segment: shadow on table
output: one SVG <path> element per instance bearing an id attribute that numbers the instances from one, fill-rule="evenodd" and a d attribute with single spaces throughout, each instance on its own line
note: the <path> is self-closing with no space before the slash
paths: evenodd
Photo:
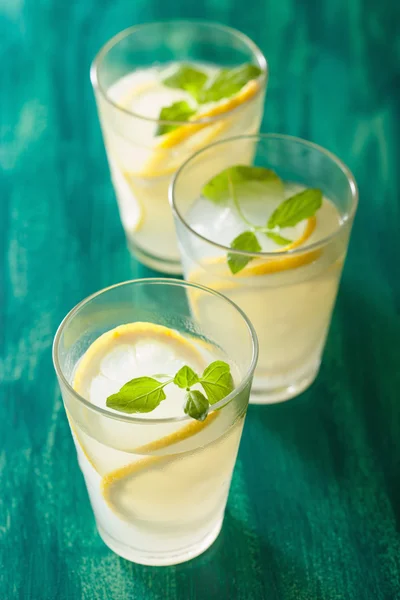
<path id="1" fill-rule="evenodd" d="M 359 420 L 359 436 L 363 436 L 376 470 L 383 476 L 386 494 L 391 503 L 393 512 L 400 526 L 400 480 L 399 475 L 400 453 L 400 330 L 400 295 L 395 296 L 400 284 L 396 281 L 392 284 L 391 295 L 384 296 L 380 288 L 371 288 L 365 294 L 361 288 L 347 286 L 341 295 L 339 301 L 340 310 L 343 315 L 343 340 L 342 349 L 347 370 L 347 378 L 349 389 L 353 391 L 354 413 L 350 418 Z"/>
<path id="2" fill-rule="evenodd" d="M 175 580 L 173 587 L 177 589 L 179 598 L 217 600 L 228 598 L 246 598 L 246 600 L 281 600 L 281 574 L 290 574 L 291 584 L 299 590 L 299 599 L 312 597 L 310 585 L 307 581 L 306 575 L 293 561 L 289 561 L 279 550 L 268 545 L 256 532 L 249 529 L 245 523 L 235 518 L 231 510 L 227 510 L 222 530 L 214 544 L 202 555 L 188 562 L 172 567 L 162 568 L 144 567 L 119 559 L 124 572 L 136 580 L 142 579 L 145 583 L 151 576 L 153 593 L 149 598 L 157 597 L 156 592 L 165 581 L 164 596 L 165 600 L 169 598 L 167 581 Z M 177 597 L 171 593 L 171 597 Z"/>
<path id="3" fill-rule="evenodd" d="M 283 403 L 266 406 L 250 406 L 247 419 L 247 426 L 254 436 L 261 427 L 266 437 L 278 439 L 280 448 L 306 462 L 321 480 L 334 478 L 341 487 L 357 485 L 358 478 L 351 475 L 361 467 L 375 469 L 383 474 L 387 495 L 398 520 L 400 516 L 400 480 L 398 476 L 398 466 L 400 462 L 400 403 L 399 399 L 400 379 L 400 320 L 389 305 L 385 311 L 385 305 L 379 297 L 379 291 L 367 295 L 355 287 L 346 286 L 340 293 L 320 373 L 316 381 L 311 388 L 296 398 Z"/>

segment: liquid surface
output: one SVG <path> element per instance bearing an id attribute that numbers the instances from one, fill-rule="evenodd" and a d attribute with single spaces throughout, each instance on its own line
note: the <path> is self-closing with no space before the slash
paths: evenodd
<path id="1" fill-rule="evenodd" d="M 185 337 L 176 331 L 159 325 L 138 322 L 120 326 L 100 336 L 87 351 L 79 363 L 75 372 L 73 385 L 76 390 L 93 404 L 102 408 L 107 408 L 106 403 L 107 397 L 119 391 L 121 387 L 132 379 L 145 376 L 154 377 L 162 381 L 173 378 L 180 368 L 187 365 L 200 375 L 212 358 L 204 343 L 201 347 L 198 343 Z M 139 413 L 135 416 L 143 418 L 159 418 L 183 416 L 186 391 L 171 383 L 164 390 L 168 397 L 149 413 Z M 200 388 L 195 385 L 193 389 Z M 119 411 L 109 410 L 114 413 Z"/>
<path id="2" fill-rule="evenodd" d="M 249 228 L 241 219 L 232 203 L 226 206 L 216 204 L 201 196 L 193 205 L 187 215 L 187 220 L 193 229 L 209 240 L 229 247 L 233 239 Z M 284 200 L 305 190 L 304 186 L 286 182 L 282 196 L 272 195 L 263 198 L 249 199 L 244 197 L 241 201 L 242 210 L 249 221 L 258 226 L 265 226 L 273 212 Z M 327 237 L 336 231 L 340 224 L 340 216 L 335 206 L 328 198 L 324 197 L 322 205 L 316 214 L 316 227 L 310 236 L 303 245 L 305 247 Z M 299 223 L 294 227 L 284 228 L 279 231 L 280 235 L 292 241 L 299 239 L 304 233 L 307 226 L 307 219 Z M 257 233 L 256 235 L 263 252 L 273 252 L 283 248 L 263 233 Z M 209 254 L 213 254 L 216 250 L 209 248 Z"/>
<path id="3" fill-rule="evenodd" d="M 145 144 L 153 144 L 160 140 L 161 136 L 157 135 L 157 124 L 162 108 L 167 107 L 176 102 L 185 101 L 196 111 L 197 105 L 193 97 L 185 90 L 165 86 L 161 80 L 173 73 L 179 66 L 180 62 L 175 62 L 161 67 L 154 66 L 147 69 L 140 69 L 126 75 L 113 84 L 108 91 L 108 95 L 116 104 L 138 116 L 144 118 L 137 122 L 138 129 L 137 134 Z M 207 74 L 211 79 L 221 70 L 215 66 L 201 63 L 191 63 L 191 65 Z M 200 111 L 205 112 L 220 103 L 201 104 Z M 149 119 L 154 121 L 145 121 Z"/>

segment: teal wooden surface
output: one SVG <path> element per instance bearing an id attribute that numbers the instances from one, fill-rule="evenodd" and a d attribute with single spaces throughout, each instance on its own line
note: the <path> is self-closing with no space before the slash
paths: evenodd
<path id="1" fill-rule="evenodd" d="M 400 86 L 399 4 L 391 0 L 303 0 L 253 0 L 250 5 L 230 0 L 167 1 L 159 0 L 64 2 L 60 0 L 0 0 L 0 247 L 0 599 L 157 600 L 233 599 L 250 600 L 388 600 L 400 598 L 398 522 L 400 515 L 400 258 L 399 237 Z M 321 373 L 315 385 L 299 398 L 277 406 L 250 407 L 222 534 L 207 554 L 182 566 L 154 569 L 133 565 L 112 554 L 98 537 L 61 402 L 51 360 L 51 342 L 60 319 L 79 299 L 108 284 L 152 272 L 130 260 L 125 244 L 107 168 L 88 75 L 91 58 L 105 40 L 129 24 L 175 16 L 209 18 L 243 29 L 262 47 L 270 62 L 271 74 L 263 129 L 307 137 L 338 154 L 353 169 L 360 186 L 361 200 Z"/>

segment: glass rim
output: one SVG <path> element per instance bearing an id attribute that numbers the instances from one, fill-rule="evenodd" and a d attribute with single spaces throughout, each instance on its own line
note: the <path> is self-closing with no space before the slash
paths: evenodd
<path id="1" fill-rule="evenodd" d="M 108 40 L 100 49 L 95 56 L 91 64 L 90 71 L 90 77 L 93 88 L 99 91 L 103 99 L 111 106 L 115 109 L 129 116 L 145 121 L 162 125 L 187 125 L 189 121 L 174 121 L 157 119 L 144 116 L 127 109 L 121 106 L 110 98 L 107 92 L 100 83 L 100 79 L 98 73 L 102 61 L 109 51 L 121 41 L 132 34 L 149 27 L 168 25 L 185 26 L 183 25 L 197 26 L 195 25 L 205 26 L 219 30 L 229 34 L 233 37 L 238 39 L 248 46 L 255 57 L 262 72 L 260 76 L 261 85 L 259 89 L 251 99 L 247 100 L 244 104 L 255 101 L 264 90 L 268 80 L 269 72 L 269 68 L 267 60 L 260 48 L 245 34 L 235 29 L 216 22 L 204 20 L 176 19 L 161 21 L 151 21 L 137 25 L 134 25 L 121 31 Z M 199 124 L 217 122 L 241 109 L 242 104 L 222 114 L 199 119 L 189 122 Z"/>
<path id="2" fill-rule="evenodd" d="M 276 258 L 281 256 L 298 255 L 323 247 L 335 238 L 347 223 L 351 223 L 354 218 L 358 203 L 359 193 L 356 181 L 351 171 L 336 155 L 315 143 L 301 138 L 284 134 L 277 134 L 273 133 L 267 134 L 260 133 L 249 135 L 239 135 L 217 141 L 202 148 L 185 160 L 172 177 L 168 192 L 170 205 L 174 214 L 191 234 L 218 249 L 237 255 L 255 258 Z M 351 193 L 352 204 L 350 210 L 345 213 L 338 226 L 332 233 L 311 244 L 287 250 L 252 252 L 234 249 L 214 241 L 204 236 L 191 227 L 179 210 L 176 200 L 176 188 L 179 177 L 190 163 L 203 153 L 216 146 L 236 141 L 249 140 L 259 141 L 273 139 L 299 144 L 319 152 L 327 157 L 340 169 L 347 179 Z"/>
<path id="3" fill-rule="evenodd" d="M 61 336 L 71 319 L 77 315 L 83 307 L 99 296 L 119 287 L 130 285 L 143 284 L 159 285 L 166 284 L 180 287 L 197 289 L 217 297 L 230 304 L 240 315 L 244 321 L 251 338 L 252 346 L 252 355 L 249 367 L 238 386 L 228 395 L 218 402 L 212 405 L 212 412 L 221 409 L 230 402 L 237 395 L 243 391 L 254 372 L 258 358 L 259 347 L 257 335 L 251 322 L 243 310 L 231 300 L 220 293 L 205 286 L 177 279 L 157 277 L 159 278 L 144 278 L 128 280 L 109 286 L 98 291 L 85 298 L 72 308 L 63 319 L 57 329 L 52 346 L 52 359 L 57 376 L 67 388 L 69 393 L 74 396 L 76 400 L 91 410 L 105 417 L 124 422 L 149 425 L 178 422 L 192 422 L 192 417 L 185 415 L 176 417 L 156 418 L 143 418 L 123 413 L 115 413 L 95 405 L 76 392 L 64 374 L 59 361 L 58 353 Z"/>

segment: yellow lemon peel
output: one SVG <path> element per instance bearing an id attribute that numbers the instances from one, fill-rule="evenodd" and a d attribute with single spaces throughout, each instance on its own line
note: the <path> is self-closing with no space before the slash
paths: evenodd
<path id="1" fill-rule="evenodd" d="M 157 147 L 163 149 L 168 149 L 174 147 L 204 128 L 210 126 L 210 122 L 196 122 L 205 119 L 222 115 L 230 112 L 254 97 L 260 88 L 259 82 L 255 80 L 251 80 L 233 97 L 223 101 L 219 104 L 202 113 L 196 115 L 190 119 L 194 122 L 183 125 L 165 135 Z"/>
<path id="2" fill-rule="evenodd" d="M 169 168 L 163 168 L 163 165 L 171 160 L 171 150 L 208 127 L 209 132 L 204 136 L 195 144 L 190 147 L 190 152 L 192 153 L 209 144 L 221 135 L 230 125 L 230 119 L 227 118 L 222 121 L 215 122 L 211 121 L 199 122 L 195 122 L 200 120 L 224 115 L 230 113 L 241 105 L 250 100 L 257 94 L 260 88 L 259 82 L 255 80 L 251 80 L 242 89 L 238 94 L 231 98 L 226 100 L 204 112 L 196 115 L 186 124 L 180 126 L 163 136 L 160 142 L 156 145 L 154 153 L 142 171 L 135 175 L 147 178 L 163 176 L 169 175 L 175 172 L 182 162 L 184 157 L 178 155 Z"/>
<path id="3" fill-rule="evenodd" d="M 175 456 L 168 455 L 164 456 L 147 456 L 134 462 L 113 471 L 102 478 L 101 483 L 101 492 L 109 508 L 118 514 L 120 512 L 113 499 L 113 491 L 115 495 L 115 487 L 122 483 L 128 478 L 135 476 L 152 467 L 161 465 L 163 463 L 170 463 L 179 460 L 179 455 Z M 153 452 L 168 447 L 168 448 L 197 434 L 214 421 L 219 414 L 215 412 L 209 415 L 206 420 L 202 422 L 194 421 L 189 423 L 181 429 L 164 437 L 137 448 L 136 451 L 145 452 Z"/>
<path id="4" fill-rule="evenodd" d="M 214 284 L 210 285 L 214 289 L 230 289 L 238 286 L 232 279 L 278 273 L 284 271 L 294 269 L 309 264 L 321 256 L 321 250 L 315 250 L 298 255 L 292 255 L 266 259 L 262 258 L 257 258 L 249 263 L 242 271 L 233 275 L 227 267 L 227 260 L 226 256 L 211 257 L 204 260 L 200 269 L 196 269 L 191 273 L 189 273 L 188 280 L 195 282 L 202 282 L 201 274 L 207 272 L 207 267 L 218 266 L 224 267 L 222 271 L 218 273 L 219 276 L 232 278 L 230 281 L 221 281 L 218 286 Z M 301 246 L 310 238 L 316 227 L 317 220 L 314 215 L 308 219 L 306 226 L 301 236 L 283 248 L 273 251 L 277 254 L 295 249 Z"/>
<path id="5" fill-rule="evenodd" d="M 180 349 L 185 348 L 185 352 L 189 359 L 196 363 L 203 362 L 201 354 L 191 342 L 176 331 L 164 326 L 152 323 L 139 322 L 120 325 L 114 329 L 103 334 L 92 343 L 82 358 L 77 367 L 73 381 L 73 387 L 78 393 L 82 393 L 87 371 L 93 362 L 99 360 L 104 353 L 104 350 L 109 347 L 113 339 L 126 337 L 127 343 L 133 345 L 136 337 L 139 342 L 144 336 L 157 338 L 174 345 L 174 347 Z"/>
<path id="6" fill-rule="evenodd" d="M 138 336 L 138 341 L 149 334 L 158 338 L 165 339 L 177 346 L 184 346 L 186 354 L 190 354 L 192 359 L 203 363 L 203 358 L 195 346 L 188 340 L 177 332 L 164 326 L 151 323 L 138 322 L 122 325 L 100 336 L 89 348 L 79 364 L 74 377 L 73 386 L 78 393 L 82 391 L 87 370 L 93 362 L 98 360 L 112 341 L 129 336 L 130 343 L 132 343 L 132 335 Z M 218 412 L 212 412 L 204 422 L 191 421 L 178 430 L 163 437 L 131 450 L 130 452 L 142 454 L 155 452 L 174 445 L 196 435 L 213 422 L 218 417 Z M 167 458 L 162 456 L 147 456 L 132 463 L 113 471 L 102 478 L 101 485 L 104 496 L 110 507 L 114 508 L 108 497 L 108 491 L 113 484 L 118 481 L 149 467 Z M 81 439 L 71 417 L 68 413 L 68 419 L 72 432 L 84 455 L 96 472 L 101 474 L 93 459 Z M 170 456 L 168 460 L 173 460 Z"/>

